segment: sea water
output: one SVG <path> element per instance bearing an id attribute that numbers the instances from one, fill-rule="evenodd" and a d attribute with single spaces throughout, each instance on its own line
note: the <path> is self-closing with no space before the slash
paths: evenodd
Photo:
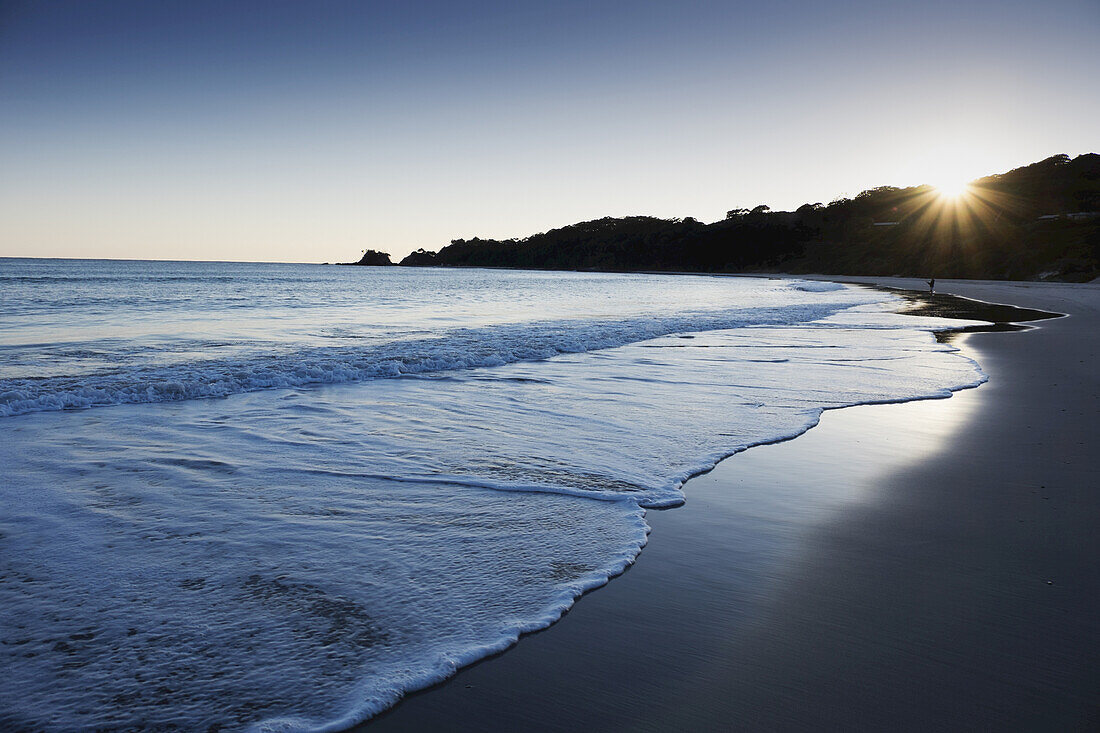
<path id="1" fill-rule="evenodd" d="M 881 291 L 831 283 L 755 278 L 249 264 L 28 260 L 0 260 L 0 480 L 0 725 L 26 729 L 149 728 L 291 730 L 339 729 L 379 712 L 396 700 L 555 621 L 586 590 L 599 586 L 633 562 L 646 541 L 645 509 L 681 504 L 685 480 L 742 449 L 799 435 L 831 407 L 938 397 L 985 381 L 978 366 L 932 336 L 945 322 L 896 314 L 899 300 Z"/>

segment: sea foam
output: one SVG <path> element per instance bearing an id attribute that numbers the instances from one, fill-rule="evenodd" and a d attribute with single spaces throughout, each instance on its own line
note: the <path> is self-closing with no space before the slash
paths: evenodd
<path id="1" fill-rule="evenodd" d="M 619 319 L 537 321 L 477 328 L 448 328 L 425 338 L 404 337 L 379 343 L 282 349 L 227 359 L 209 356 L 166 365 L 148 365 L 136 355 L 122 354 L 111 368 L 85 373 L 0 379 L 0 417 L 40 411 L 74 409 L 108 405 L 165 402 L 225 396 L 252 391 L 360 381 L 500 365 L 605 349 L 684 331 L 709 331 L 757 325 L 783 325 L 821 318 L 869 299 L 864 291 L 853 291 L 856 295 L 833 301 L 799 303 L 780 307 L 757 306 Z"/>
<path id="2" fill-rule="evenodd" d="M 817 422 L 823 410 L 858 404 L 942 397 L 985 380 L 978 366 L 929 333 L 952 322 L 896 315 L 893 296 L 860 288 L 808 292 L 781 282 L 729 281 L 713 308 L 660 314 L 483 324 L 474 329 L 434 328 L 432 337 L 389 337 L 348 356 L 294 348 L 349 368 L 376 369 L 380 353 L 405 353 L 403 378 L 376 379 L 373 372 L 327 386 L 265 384 L 252 392 L 235 387 L 219 400 L 174 399 L 71 412 L 41 411 L 0 420 L 3 515 L 0 519 L 0 627 L 6 629 L 0 723 L 12 728 L 211 728 L 296 731 L 340 729 L 383 710 L 407 692 L 430 684 L 554 621 L 583 593 L 625 569 L 646 543 L 645 509 L 684 502 L 683 482 L 739 450 L 799 435 Z M 268 365 L 274 375 L 299 373 L 280 357 Z M 662 288 L 687 288 L 693 279 L 657 278 Z M 125 364 L 116 383 L 140 383 Z M 185 359 L 171 369 L 202 369 Z"/>

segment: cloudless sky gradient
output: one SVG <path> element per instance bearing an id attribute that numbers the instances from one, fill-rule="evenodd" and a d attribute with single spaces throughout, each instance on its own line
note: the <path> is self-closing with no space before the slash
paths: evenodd
<path id="1" fill-rule="evenodd" d="M 518 237 L 586 219 L 636 214 L 718 220 L 728 209 L 765 203 L 777 209 L 828 200 L 878 185 L 907 185 L 1000 172 L 1059 153 L 1100 152 L 1100 2 L 1093 0 L 922 2 L 781 0 L 777 2 L 573 2 L 340 2 L 0 0 L 0 256 L 35 256 L 347 262 L 369 247 L 400 257 L 418 247 L 437 249 L 454 237 Z"/>

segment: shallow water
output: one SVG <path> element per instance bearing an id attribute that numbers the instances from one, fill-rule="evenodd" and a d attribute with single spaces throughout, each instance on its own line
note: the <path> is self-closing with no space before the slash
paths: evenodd
<path id="1" fill-rule="evenodd" d="M 1 418 L 0 623 L 7 682 L 0 690 L 0 722 L 21 727 L 323 728 L 344 726 L 392 705 L 401 692 L 428 684 L 556 619 L 583 592 L 625 568 L 645 543 L 644 507 L 677 505 L 683 481 L 739 449 L 796 435 L 814 424 L 823 408 L 941 396 L 985 380 L 979 368 L 930 335 L 943 321 L 895 315 L 895 297 L 863 288 L 740 278 L 350 268 L 199 263 L 86 263 L 3 260 L 0 398 L 9 415 Z"/>

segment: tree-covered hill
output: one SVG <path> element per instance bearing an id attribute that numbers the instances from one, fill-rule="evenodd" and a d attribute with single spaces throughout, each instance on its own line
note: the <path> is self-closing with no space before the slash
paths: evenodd
<path id="1" fill-rule="evenodd" d="M 786 272 L 987 278 L 1090 280 L 1100 273 L 1100 154 L 1087 154 L 1071 159 L 1063 154 L 1011 171 L 978 179 L 958 198 L 947 197 L 929 186 L 902 188 L 884 186 L 826 204 L 806 204 L 791 212 L 772 211 L 766 206 L 731 210 L 723 220 L 708 225 L 691 218 L 665 219 L 643 216 L 598 219 L 512 240 L 456 239 L 436 253 L 419 250 L 400 262 L 408 266 L 463 266 L 613 271 Z"/>
<path id="2" fill-rule="evenodd" d="M 352 263 L 339 263 L 337 264 L 350 265 L 373 266 L 388 266 L 393 264 L 388 253 L 378 251 L 371 249 L 366 249 L 359 261 Z"/>

